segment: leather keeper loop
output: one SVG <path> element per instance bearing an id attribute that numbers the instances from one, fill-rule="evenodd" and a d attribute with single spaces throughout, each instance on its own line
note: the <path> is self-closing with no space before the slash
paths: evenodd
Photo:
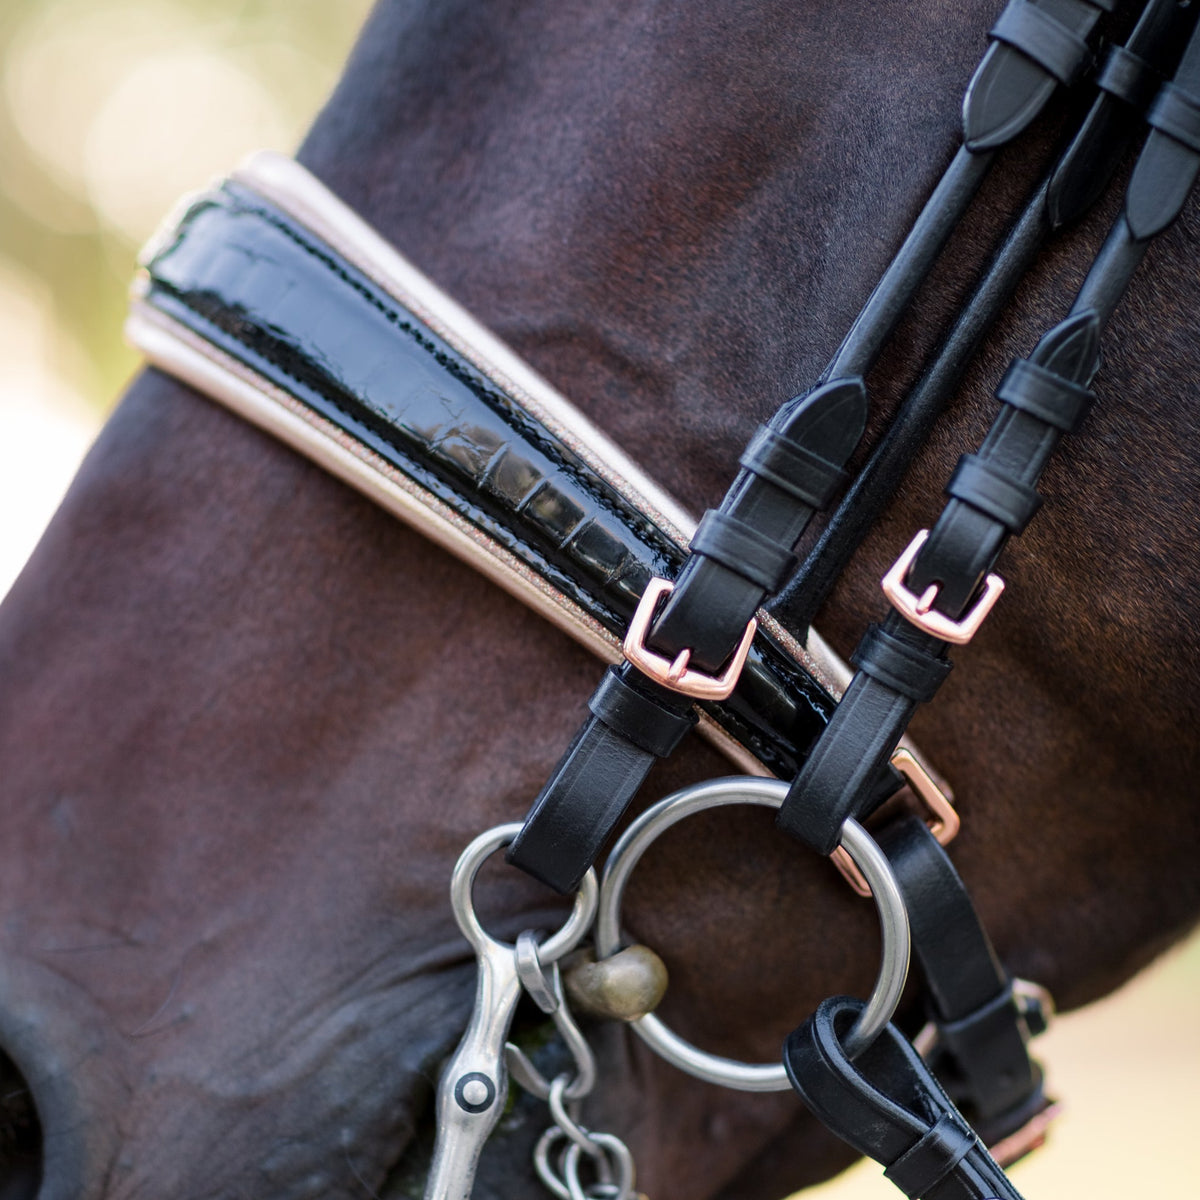
<path id="1" fill-rule="evenodd" d="M 696 716 L 690 708 L 682 715 L 667 708 L 643 694 L 622 679 L 615 668 L 610 666 L 606 671 L 598 687 L 589 700 L 588 707 L 600 721 L 640 748 L 660 758 L 667 758 L 696 723 Z"/>
<path id="2" fill-rule="evenodd" d="M 1162 82 L 1162 76 L 1142 58 L 1122 45 L 1112 44 L 1096 79 L 1096 87 L 1128 104 L 1140 112 L 1144 112 L 1152 102 Z"/>
<path id="3" fill-rule="evenodd" d="M 763 480 L 778 487 L 801 503 L 815 509 L 823 509 L 847 478 L 846 472 L 793 440 L 763 424 L 759 427 L 739 460 L 741 466 Z"/>
<path id="4" fill-rule="evenodd" d="M 1087 414 L 1094 400 L 1093 392 L 1025 359 L 1016 359 L 1011 364 L 996 392 L 997 397 L 1004 403 L 1028 413 L 1067 433 L 1074 432 Z"/>
<path id="5" fill-rule="evenodd" d="M 926 1196 L 943 1179 L 954 1170 L 976 1143 L 975 1135 L 961 1119 L 950 1113 L 945 1113 L 927 1133 L 910 1149 L 886 1169 L 883 1176 L 914 1200 Z"/>
<path id="6" fill-rule="evenodd" d="M 937 1021 L 939 1044 L 961 1060 L 970 1060 L 971 1043 L 995 1038 L 997 1029 L 1003 1032 L 1016 1025 L 1017 1008 L 1011 981 L 1001 992 L 972 1012 L 951 1022 Z"/>
<path id="7" fill-rule="evenodd" d="M 944 490 L 947 494 L 966 503 L 997 521 L 1014 534 L 1020 534 L 1041 505 L 1042 499 L 1035 489 L 1026 485 L 1006 474 L 978 455 L 963 454 Z"/>
<path id="8" fill-rule="evenodd" d="M 769 593 L 777 591 L 796 565 L 796 557 L 789 548 L 785 548 L 742 521 L 718 510 L 710 509 L 704 515 L 689 546 L 694 553 L 701 554 L 719 563 Z"/>
<path id="9" fill-rule="evenodd" d="M 889 633 L 880 626 L 872 623 L 851 659 L 852 664 L 884 685 L 917 702 L 927 702 L 933 697 L 953 666 L 949 660 L 931 656 Z"/>
<path id="10" fill-rule="evenodd" d="M 1009 45 L 1043 68 L 1065 85 L 1070 85 L 1082 75 L 1091 58 L 1090 50 L 1086 41 L 1072 30 L 1044 11 L 1023 0 L 1015 0 L 1002 13 L 990 32 L 989 37 Z"/>
<path id="11" fill-rule="evenodd" d="M 1147 117 L 1149 124 L 1180 144 L 1200 155 L 1200 101 L 1175 84 L 1167 83 L 1160 89 Z"/>

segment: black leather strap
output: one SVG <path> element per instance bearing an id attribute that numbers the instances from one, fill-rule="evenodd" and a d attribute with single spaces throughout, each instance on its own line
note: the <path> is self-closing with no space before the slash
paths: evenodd
<path id="1" fill-rule="evenodd" d="M 626 681 L 619 669 L 608 667 L 596 691 L 589 700 L 589 710 L 611 730 L 655 757 L 668 757 L 696 723 L 696 714 L 690 705 L 681 704 L 677 695 L 655 688 L 656 695 L 651 695 Z"/>
<path id="2" fill-rule="evenodd" d="M 1014 527 L 1026 518 L 1036 485 L 1065 429 L 1073 427 L 1082 408 L 1091 402 L 1086 390 L 1099 362 L 1099 334 L 1146 250 L 1132 211 L 1143 202 L 1150 228 L 1162 229 L 1175 217 L 1200 168 L 1200 153 L 1155 129 L 1134 168 L 1125 208 L 1085 281 L 1069 315 L 1042 338 L 1027 362 L 1008 374 L 1002 387 L 1006 401 L 970 465 L 975 477 L 959 484 L 909 569 L 906 587 L 917 597 L 934 588 L 933 608 L 947 619 L 960 620 L 972 603 Z M 791 789 L 778 817 L 780 826 L 824 854 L 835 848 L 842 820 L 870 812 L 872 784 L 895 747 L 927 686 L 898 687 L 860 669 Z M 942 640 L 892 611 L 881 628 L 907 644 L 916 673 L 929 677 L 925 661 L 946 656 Z M 1200 93 L 1200 33 L 1194 28 L 1175 75 L 1177 87 L 1189 94 Z M 1149 195 L 1150 181 L 1160 186 L 1166 197 Z"/>
<path id="3" fill-rule="evenodd" d="M 932 688 L 951 668 L 943 643 L 913 628 L 894 612 L 865 636 L 860 650 L 867 647 L 868 662 L 874 661 L 871 645 L 880 643 L 884 635 L 903 648 L 903 658 L 910 663 L 911 681 L 885 680 L 860 667 L 799 775 L 795 779 L 776 819 L 779 827 L 823 855 L 831 853 L 840 842 L 842 825 L 848 816 L 867 817 L 879 799 L 876 782 L 892 755 L 919 702 L 932 698 Z M 890 662 L 893 671 L 902 658 L 898 653 Z"/>
<path id="4" fill-rule="evenodd" d="M 738 461 L 742 468 L 789 493 L 800 503 L 816 509 L 824 508 L 848 478 L 844 470 L 815 454 L 804 446 L 764 424 L 757 431 Z"/>
<path id="5" fill-rule="evenodd" d="M 796 558 L 793 552 L 738 518 L 718 510 L 707 510 L 688 548 L 695 554 L 702 555 L 729 569 L 765 593 L 774 592 L 794 567 Z"/>
<path id="6" fill-rule="evenodd" d="M 1141 127 L 1140 110 L 1108 93 L 1098 94 L 1080 129 L 1008 235 L 934 357 L 842 499 L 810 553 L 771 609 L 792 628 L 806 628 L 832 592 L 833 586 L 900 483 L 916 451 L 924 445 L 936 419 L 953 393 L 987 330 L 1003 308 L 1046 238 L 1073 223 L 1099 198 Z M 1151 63 L 1156 79 L 1172 73 L 1196 20 L 1196 6 L 1182 7 L 1174 0 L 1150 0 L 1129 37 L 1130 56 Z M 972 93 L 970 109 L 1003 110 L 989 75 L 978 98 Z M 1033 66 L 1016 52 L 998 43 L 993 50 L 1009 55 L 1013 71 Z M 970 116 L 977 133 L 992 126 Z M 1153 99 L 1153 92 L 1142 101 L 1142 109 Z"/>
<path id="7" fill-rule="evenodd" d="M 867 816 L 871 782 L 891 755 L 917 704 L 931 698 L 930 682 L 948 672 L 945 643 L 892 611 L 883 622 L 881 630 L 903 645 L 912 665 L 902 681 L 882 679 L 861 668 L 793 785 L 778 817 L 779 826 L 823 854 L 838 845 L 840 826 L 848 816 Z M 934 609 L 955 620 L 964 613 L 1011 532 L 1011 525 L 1027 515 L 1034 487 L 1063 430 L 1026 410 L 1005 404 L 969 467 L 974 488 L 958 485 L 971 499 L 951 498 L 909 572 L 907 587 L 917 596 L 936 586 Z M 1062 394 L 1078 402 L 1077 390 L 1090 378 L 1098 359 L 1098 320 L 1087 311 L 1063 322 L 1043 338 L 1029 360 L 1038 371 L 1020 373 L 1049 395 L 1048 375 L 1063 382 Z M 873 631 L 863 640 L 866 648 L 881 636 Z M 1006 498 L 1019 506 L 1011 511 L 999 502 Z M 979 481 L 986 480 L 992 491 L 983 492 Z"/>
<path id="8" fill-rule="evenodd" d="M 1012 534 L 1020 534 L 1043 502 L 1035 489 L 1026 485 L 999 466 L 976 455 L 966 454 L 961 457 L 945 489 L 949 496 L 965 502 L 1004 526 Z"/>
<path id="9" fill-rule="evenodd" d="M 816 510 L 812 500 L 827 496 L 862 433 L 866 417 L 866 394 L 860 378 L 834 381 L 788 402 L 770 422 L 771 439 L 756 432 L 745 455 L 755 466 L 740 470 L 716 515 L 706 514 L 706 534 L 678 576 L 675 588 L 652 627 L 647 644 L 654 650 L 672 659 L 686 648 L 691 652 L 691 666 L 716 674 L 734 650 L 749 620 L 794 564 L 792 550 Z M 757 464 L 763 443 L 775 450 L 769 470 L 760 473 Z"/>
<path id="10" fill-rule="evenodd" d="M 1200 154 L 1200 100 L 1174 83 L 1167 83 L 1161 89 L 1146 118 L 1151 125 L 1182 145 L 1195 152 Z"/>
<path id="11" fill-rule="evenodd" d="M 950 618 L 959 618 L 966 611 L 1011 529 L 988 510 L 960 499 L 952 499 L 943 511 L 909 573 L 908 587 L 918 595 L 935 583 L 939 589 L 933 607 Z M 993 468 L 1016 484 L 1032 491 L 1062 435 L 1062 420 L 1051 423 L 1027 409 L 1005 404 L 975 456 L 977 462 Z M 1068 318 L 1043 337 L 1028 361 L 1036 372 L 1022 372 L 1021 379 L 1039 379 L 1047 396 L 1056 388 L 1073 402 L 1090 403 L 1090 398 L 1079 400 L 1098 364 L 1099 324 L 1093 313 L 1085 312 Z M 1005 377 L 1011 388 L 1013 375 Z"/>
<path id="12" fill-rule="evenodd" d="M 1074 83 L 1090 64 L 1091 53 L 1086 38 L 1045 10 L 1026 0 L 1014 0 L 1005 9 L 991 30 L 990 37 L 1011 46 L 1042 67 L 1060 82 L 1067 85 Z"/>
<path id="13" fill-rule="evenodd" d="M 1153 100 L 1162 81 L 1162 76 L 1150 63 L 1127 47 L 1115 45 L 1109 45 L 1105 59 L 1096 79 L 1097 87 L 1140 111 L 1144 111 Z"/>
<path id="14" fill-rule="evenodd" d="M 964 144 L 975 153 L 1003 145 L 1032 121 L 1061 82 L 1075 82 L 1094 60 L 1086 40 L 1091 36 L 1103 12 L 1113 8 L 1109 0 L 1011 0 L 991 32 L 991 48 L 973 78 L 964 104 Z"/>
<path id="15" fill-rule="evenodd" d="M 690 668 L 717 674 L 728 660 L 752 615 L 783 580 L 792 550 L 815 509 L 830 500 L 865 421 L 866 401 L 861 376 L 870 367 L 985 173 L 992 148 L 1010 140 L 1035 118 L 1061 77 L 1075 78 L 1091 59 L 1086 42 L 1108 0 L 1056 0 L 1043 11 L 1040 0 L 1016 0 L 973 78 L 964 104 L 964 149 L 956 158 L 815 389 L 788 402 L 752 440 L 740 461 L 742 468 L 716 515 L 710 514 L 647 637 L 648 648 L 672 662 L 686 649 Z M 560 829 L 573 823 L 592 828 L 593 819 L 585 810 L 585 789 L 570 764 L 593 753 L 586 727 L 569 756 L 560 763 L 508 852 L 509 861 L 557 887 L 573 886 L 590 863 L 580 860 L 567 863 L 552 839 L 532 835 L 532 825 L 545 821 Z M 635 767 L 636 745 L 606 739 L 606 755 L 628 754 L 621 770 L 605 762 L 624 782 L 628 794 L 608 807 L 614 813 L 631 799 L 646 771 Z M 866 783 L 877 793 L 886 754 Z M 591 836 L 574 841 L 580 847 L 593 841 Z M 937 672 L 934 653 L 926 669 Z"/>
<path id="16" fill-rule="evenodd" d="M 1045 1029 L 1049 1014 L 1025 1010 L 1014 997 L 1012 981 L 1001 964 L 975 910 L 972 900 L 948 855 L 921 819 L 907 814 L 886 823 L 874 835 L 890 861 L 909 913 L 912 944 L 924 981 L 923 995 L 938 1038 L 930 1066 L 960 1109 L 988 1146 L 1010 1136 L 1046 1105 L 1041 1068 L 1027 1055 L 1028 1038 Z"/>
<path id="17" fill-rule="evenodd" d="M 650 649 L 671 660 L 687 649 L 690 668 L 717 673 L 734 650 L 764 598 L 778 587 L 796 563 L 791 549 L 816 511 L 810 502 L 828 493 L 865 424 L 866 398 L 861 380 L 837 380 L 789 402 L 772 421 L 767 433 L 757 432 L 744 456 L 748 460 L 718 510 L 707 511 L 691 543 L 692 552 L 651 627 L 647 642 Z M 615 736 L 614 728 L 588 721 L 532 806 L 521 832 L 508 848 L 506 860 L 560 891 L 572 891 L 599 852 L 609 832 L 642 783 L 652 764 L 635 738 Z M 668 690 L 643 678 L 637 685 L 665 699 Z M 673 702 L 684 711 L 691 705 L 686 696 L 676 695 Z M 601 797 L 588 770 L 603 778 Z M 621 677 L 631 682 L 636 673 L 626 666 Z"/>
<path id="18" fill-rule="evenodd" d="M 853 1063 L 846 1054 L 840 1040 L 863 1007 L 859 1001 L 840 996 L 824 1002 L 807 1022 L 789 1036 L 784 1046 L 784 1062 L 792 1085 L 807 1105 L 829 1129 L 859 1152 L 885 1165 L 887 1178 L 914 1200 L 1021 1200 L 1019 1195 L 915 1051 L 892 1025 Z"/>
<path id="19" fill-rule="evenodd" d="M 1095 397 L 1088 389 L 1029 360 L 1019 358 L 1011 364 L 996 392 L 998 399 L 1012 407 L 1028 413 L 1065 433 L 1074 432 L 1090 410 Z"/>
<path id="20" fill-rule="evenodd" d="M 1200 151 L 1196 144 L 1195 108 L 1200 92 L 1200 44 L 1193 33 L 1172 82 L 1164 86 L 1151 112 L 1150 120 L 1154 127 L 1135 166 L 1126 195 L 1125 216 L 1130 237 L 1142 243 L 1163 231 L 1176 220 L 1200 170 Z"/>
<path id="21" fill-rule="evenodd" d="M 867 675 L 915 702 L 925 702 L 931 700 L 953 665 L 946 659 L 931 657 L 916 647 L 878 625 L 872 624 L 864 636 L 851 659 L 852 664 Z"/>

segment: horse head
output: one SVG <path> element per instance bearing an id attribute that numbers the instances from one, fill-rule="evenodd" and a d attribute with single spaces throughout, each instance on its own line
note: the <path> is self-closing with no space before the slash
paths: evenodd
<path id="1" fill-rule="evenodd" d="M 41 1173 L 12 1171 L 12 1194 L 81 1200 L 149 1195 L 407 1196 L 428 1146 L 432 1089 L 470 1009 L 475 963 L 453 920 L 446 889 L 455 857 L 477 832 L 524 813 L 580 721 L 598 672 L 592 656 L 467 567 L 293 453 L 175 380 L 149 370 L 130 387 L 0 614 L 0 738 L 6 835 L 0 845 L 0 1043 L 28 1084 L 45 1135 Z M 979 56 L 990 6 L 841 4 L 412 4 L 382 0 L 299 160 L 563 392 L 691 511 L 717 504 L 753 426 L 818 375 L 959 143 L 957 99 Z M 955 788 L 965 825 L 954 855 L 1005 963 L 1073 1008 L 1106 993 L 1184 933 L 1199 910 L 1195 676 L 1200 665 L 1200 495 L 1190 454 L 1200 419 L 1181 396 L 1199 372 L 1194 205 L 1154 248 L 1108 331 L 1095 411 L 1044 476 L 1045 512 L 1005 557 L 1013 585 L 913 733 Z M 627 926 L 669 961 L 672 982 L 662 1009 L 680 1031 L 718 1052 L 754 1061 L 776 1059 L 782 1038 L 828 994 L 865 991 L 875 970 L 874 919 L 820 859 L 777 835 L 765 813 L 712 812 L 671 834 L 628 889 Z M 772 1197 L 827 1176 L 849 1156 L 789 1095 L 741 1097 L 684 1078 L 613 1026 L 604 1029 L 598 1121 L 630 1140 L 647 1193 L 697 1197 Z M 1073 293 L 1120 201 L 1114 194 L 1039 261 L 817 620 L 843 654 L 885 606 L 877 582 L 916 528 L 929 525 L 955 459 L 988 429 L 997 377 Z M 871 379 L 874 405 L 857 465 L 877 441 L 991 244 L 1058 137 L 1062 114 L 1050 113 L 1010 152 Z M 498 935 L 558 925 L 563 901 L 514 870 L 488 870 L 480 898 Z M 525 1191 L 531 1135 L 517 1115 L 483 1160 L 477 1195 Z M 650 776 L 649 796 L 730 771 L 717 751 L 694 738 Z"/>

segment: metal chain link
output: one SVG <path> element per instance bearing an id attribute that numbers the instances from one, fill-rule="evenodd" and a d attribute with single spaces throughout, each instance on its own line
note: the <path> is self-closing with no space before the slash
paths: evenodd
<path id="1" fill-rule="evenodd" d="M 504 1046 L 511 1079 L 528 1092 L 548 1103 L 553 1121 L 536 1143 L 533 1159 L 538 1176 L 557 1200 L 646 1200 L 634 1191 L 635 1170 L 631 1152 L 621 1139 L 609 1133 L 590 1131 L 579 1122 L 582 1101 L 596 1084 L 596 1061 L 566 1002 L 557 961 L 545 967 L 540 958 L 536 934 L 526 930 L 516 942 L 518 973 L 523 989 L 553 1021 L 572 1058 L 575 1071 L 561 1073 L 549 1082 L 522 1050 L 511 1042 Z M 585 1162 L 592 1182 L 585 1184 L 580 1172 Z"/>

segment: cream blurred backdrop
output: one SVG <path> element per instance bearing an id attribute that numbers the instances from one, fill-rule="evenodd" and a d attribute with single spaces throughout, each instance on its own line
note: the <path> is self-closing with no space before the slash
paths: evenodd
<path id="1" fill-rule="evenodd" d="M 245 152 L 264 146 L 290 151 L 328 92 L 369 4 L 364 0 L 4 0 L 0 4 L 0 513 L 0 595 L 17 575 L 103 418 L 138 362 L 120 338 L 125 292 L 138 246 L 178 195 L 229 169 Z M 1031 1200 L 1087 1195 L 1091 1200 L 1200 1195 L 1189 1159 L 1200 1107 L 1196 1092 L 1200 1053 L 1200 940 L 1195 939 L 1108 1002 L 1060 1021 L 1040 1045 L 1056 1091 L 1068 1105 L 1050 1146 L 1015 1169 L 1014 1179 Z M 874 1164 L 864 1163 L 824 1188 L 805 1193 L 817 1200 L 867 1200 L 895 1195 Z"/>

